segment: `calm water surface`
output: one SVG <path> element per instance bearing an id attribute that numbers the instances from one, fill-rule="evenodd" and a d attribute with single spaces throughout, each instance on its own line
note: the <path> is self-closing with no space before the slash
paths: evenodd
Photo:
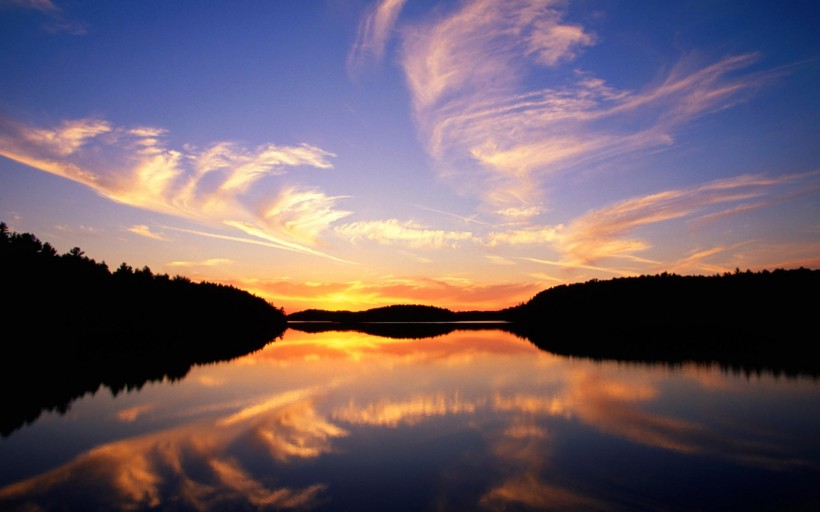
<path id="1" fill-rule="evenodd" d="M 261 509 L 376 510 L 820 510 L 820 385 L 816 380 L 726 373 L 714 368 L 631 365 L 554 356 L 502 331 L 465 331 L 428 339 L 391 339 L 350 332 L 310 334 L 289 330 L 282 339 L 242 359 L 193 369 L 182 381 L 157 383 L 113 397 L 106 389 L 75 402 L 66 415 L 52 413 L 0 440 L 0 510 L 58 509 L 63 510 L 256 510 Z"/>

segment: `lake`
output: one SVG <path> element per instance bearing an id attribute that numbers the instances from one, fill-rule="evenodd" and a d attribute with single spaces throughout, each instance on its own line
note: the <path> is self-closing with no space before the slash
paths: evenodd
<path id="1" fill-rule="evenodd" d="M 182 380 L 155 382 L 113 396 L 105 387 L 74 402 L 66 413 L 48 412 L 0 440 L 0 510 L 425 510 L 820 510 L 820 382 L 815 378 L 725 371 L 713 366 L 621 363 L 557 356 L 507 332 L 490 328 L 417 339 L 387 338 L 355 332 L 307 333 L 291 329 L 261 350 L 228 362 L 194 367 Z"/>

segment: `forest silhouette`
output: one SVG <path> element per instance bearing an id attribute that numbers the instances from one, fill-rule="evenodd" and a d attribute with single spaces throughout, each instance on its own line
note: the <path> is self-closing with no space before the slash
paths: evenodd
<path id="1" fill-rule="evenodd" d="M 192 366 L 234 358 L 258 349 L 282 334 L 286 328 L 285 313 L 261 298 L 233 287 L 206 282 L 196 283 L 185 277 L 153 273 L 147 266 L 137 270 L 123 263 L 112 273 L 104 262 L 96 262 L 76 247 L 60 255 L 51 244 L 42 242 L 31 233 L 12 233 L 4 223 L 0 223 L 0 264 L 5 299 L 3 351 L 0 376 L 4 410 L 0 422 L 0 435 L 6 436 L 24 424 L 32 422 L 45 410 L 66 411 L 73 400 L 106 386 L 113 394 L 143 386 L 148 381 L 183 378 Z"/>
<path id="2" fill-rule="evenodd" d="M 558 286 L 541 292 L 526 303 L 501 311 L 502 316 L 514 324 L 516 332 L 548 351 L 560 354 L 631 361 L 661 361 L 674 364 L 685 362 L 714 362 L 729 368 L 791 374 L 820 374 L 820 362 L 816 357 L 817 295 L 820 290 L 820 270 L 799 269 L 754 272 L 736 270 L 732 273 L 709 276 L 683 276 L 666 273 L 649 276 L 629 277 Z"/>

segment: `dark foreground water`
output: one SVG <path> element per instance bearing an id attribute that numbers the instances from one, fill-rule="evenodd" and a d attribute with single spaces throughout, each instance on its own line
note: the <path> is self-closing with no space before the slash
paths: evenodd
<path id="1" fill-rule="evenodd" d="M 390 339 L 352 332 L 311 334 L 289 330 L 282 339 L 251 355 L 230 362 L 195 368 L 181 381 L 156 383 L 113 397 L 106 389 L 75 402 L 66 414 L 44 413 L 36 422 L 0 439 L 0 510 L 443 510 L 820 510 L 820 385 L 815 379 L 736 374 L 701 366 L 630 365 L 553 356 L 504 331 L 459 331 L 432 339 Z"/>

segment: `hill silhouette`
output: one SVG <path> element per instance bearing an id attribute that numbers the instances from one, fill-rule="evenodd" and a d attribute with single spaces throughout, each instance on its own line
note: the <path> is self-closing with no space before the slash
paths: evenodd
<path id="1" fill-rule="evenodd" d="M 264 300 L 234 287 L 205 282 L 195 283 L 184 277 L 153 273 L 147 266 L 136 270 L 124 263 L 112 273 L 104 262 L 96 262 L 76 247 L 61 255 L 48 243 L 43 243 L 31 234 L 10 232 L 4 223 L 0 223 L 0 265 L 5 303 L 3 307 L 4 329 L 0 362 L 0 391 L 4 407 L 0 428 L 3 436 L 38 417 L 43 409 L 65 411 L 74 399 L 105 386 L 115 394 L 126 389 L 138 388 L 152 380 L 181 378 L 195 365 L 233 358 L 260 348 L 283 333 L 286 328 L 285 314 Z"/>
<path id="2" fill-rule="evenodd" d="M 337 311 L 310 309 L 287 315 L 288 322 L 325 322 L 348 323 L 383 322 L 474 322 L 503 320 L 501 312 L 493 311 L 475 311 L 455 312 L 446 308 L 424 305 L 402 304 L 381 307 L 355 312 L 345 310 Z"/>

